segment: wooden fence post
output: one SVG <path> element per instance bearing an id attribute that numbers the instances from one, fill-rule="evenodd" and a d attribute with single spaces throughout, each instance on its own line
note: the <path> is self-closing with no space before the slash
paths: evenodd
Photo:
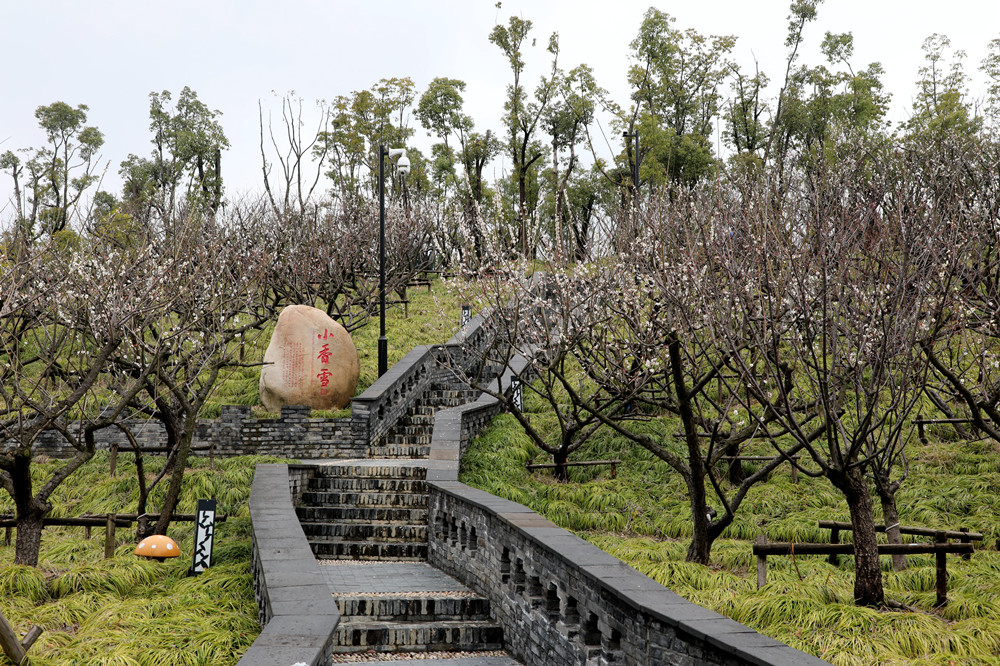
<path id="1" fill-rule="evenodd" d="M 4 546 L 9 546 L 11 543 L 11 539 L 12 527 L 6 527 L 4 533 Z"/>
<path id="2" fill-rule="evenodd" d="M 960 543 L 971 543 L 971 538 L 964 536 L 960 538 Z M 971 560 L 971 553 L 966 553 L 961 556 L 964 560 Z M 963 533 L 969 533 L 970 529 L 966 527 L 962 527 L 959 531 Z"/>
<path id="3" fill-rule="evenodd" d="M 757 588 L 760 589 L 766 584 L 767 573 L 766 572 L 766 555 L 760 554 L 757 557 Z M 755 542 L 758 545 L 763 545 L 768 541 L 764 535 L 759 535 Z"/>
<path id="4" fill-rule="evenodd" d="M 841 542 L 839 541 L 840 529 L 836 527 L 831 528 L 830 543 L 833 544 L 838 544 Z M 828 562 L 835 566 L 839 566 L 839 557 L 836 553 L 831 553 L 828 557 Z"/>
<path id="5" fill-rule="evenodd" d="M 943 550 L 936 553 L 936 582 L 937 592 L 936 607 L 942 607 L 948 603 L 947 596 L 947 586 L 948 576 L 946 566 L 946 559 L 947 553 Z M 943 531 L 939 531 L 934 536 L 935 543 L 946 543 L 946 538 Z"/>
<path id="6" fill-rule="evenodd" d="M 110 471 L 110 477 L 115 479 L 116 471 L 117 459 L 118 451 L 118 447 L 117 442 L 112 442 L 110 449 L 110 459 L 109 463 Z"/>
<path id="7" fill-rule="evenodd" d="M 110 559 L 114 557 L 115 547 L 116 514 L 107 514 L 105 541 L 105 559 Z"/>

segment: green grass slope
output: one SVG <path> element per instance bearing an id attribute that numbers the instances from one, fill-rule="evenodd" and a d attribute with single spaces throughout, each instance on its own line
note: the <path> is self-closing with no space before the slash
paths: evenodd
<path id="1" fill-rule="evenodd" d="M 247 502 L 256 463 L 275 462 L 275 458 L 249 457 L 217 460 L 213 470 L 207 460 L 193 459 L 185 476 L 179 512 L 194 512 L 197 498 L 216 498 L 227 521 L 218 525 L 212 568 L 198 576 L 189 577 L 194 527 L 192 523 L 175 523 L 168 534 L 179 543 L 183 556 L 163 564 L 134 556 L 134 530 L 118 528 L 116 535 L 115 558 L 104 560 L 104 532 L 95 528 L 91 539 L 84 538 L 84 527 L 44 529 L 38 569 L 13 565 L 14 545 L 0 546 L 0 608 L 21 637 L 35 624 L 46 630 L 28 653 L 35 666 L 108 665 L 172 666 L 190 664 L 234 664 L 260 632 L 250 570 L 250 524 Z M 131 454 L 120 454 L 116 478 L 109 477 L 109 455 L 99 452 L 91 462 L 59 488 L 53 500 L 55 516 L 134 512 L 137 493 L 134 461 Z M 8 496 L 0 495 L 0 514 L 14 511 Z M 154 474 L 163 459 L 146 459 L 147 474 Z M 60 463 L 54 460 L 36 465 L 41 473 Z M 153 496 L 151 507 L 159 505 L 159 496 Z"/>
<path id="2" fill-rule="evenodd" d="M 956 556 L 947 557 L 949 605 L 935 611 L 935 557 L 911 555 L 907 571 L 893 572 L 889 558 L 882 558 L 886 597 L 916 608 L 917 612 L 882 612 L 853 605 L 853 558 L 841 557 L 840 566 L 832 566 L 822 556 L 768 557 L 768 585 L 756 590 L 756 561 L 751 551 L 753 539 L 762 534 L 772 541 L 829 542 L 829 532 L 816 527 L 821 519 L 848 520 L 847 505 L 826 480 L 803 477 L 794 485 L 787 467 L 778 468 L 766 483 L 751 490 L 733 525 L 713 547 L 711 567 L 684 562 L 691 530 L 685 486 L 678 476 L 652 455 L 603 432 L 573 456 L 575 460 L 621 458 L 616 480 L 607 468 L 571 468 L 571 483 L 556 484 L 549 470 L 526 472 L 527 462 L 552 462 L 529 441 L 513 418 L 502 414 L 477 438 L 463 462 L 462 481 L 523 504 L 619 558 L 683 596 L 797 648 L 843 666 L 879 664 L 1000 664 L 1000 555 L 995 548 L 1000 532 L 1000 449 L 991 443 L 933 440 L 926 448 L 917 443 L 911 448 L 910 476 L 897 495 L 902 524 L 947 529 L 967 528 L 984 534 L 984 543 L 968 562 Z M 540 411 L 530 416 L 536 425 L 550 417 Z M 645 424 L 664 430 L 670 424 Z"/>

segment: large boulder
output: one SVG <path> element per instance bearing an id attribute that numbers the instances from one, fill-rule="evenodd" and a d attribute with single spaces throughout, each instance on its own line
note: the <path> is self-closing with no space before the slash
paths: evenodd
<path id="1" fill-rule="evenodd" d="M 346 406 L 355 393 L 359 377 L 360 367 L 358 352 L 348 332 L 321 310 L 306 305 L 291 305 L 281 311 L 265 354 L 259 384 L 261 400 L 268 411 L 277 412 L 285 405 L 302 405 L 321 410 L 339 409 Z"/>

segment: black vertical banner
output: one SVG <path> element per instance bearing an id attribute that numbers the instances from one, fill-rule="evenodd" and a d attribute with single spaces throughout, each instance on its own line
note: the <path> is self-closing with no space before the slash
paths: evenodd
<path id="1" fill-rule="evenodd" d="M 210 567 L 214 542 L 215 522 L 217 501 L 213 499 L 198 499 L 193 552 L 193 560 L 190 574 L 197 574 Z"/>
<path id="2" fill-rule="evenodd" d="M 523 390 L 520 378 L 516 376 L 511 378 L 511 383 L 510 385 L 513 405 L 517 411 L 522 412 L 524 408 L 523 399 Z"/>

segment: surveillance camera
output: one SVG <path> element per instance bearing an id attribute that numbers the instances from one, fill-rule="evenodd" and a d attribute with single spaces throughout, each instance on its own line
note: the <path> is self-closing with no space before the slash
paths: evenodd
<path id="1" fill-rule="evenodd" d="M 410 170 L 410 162 L 406 155 L 402 155 L 397 163 L 397 167 L 398 171 L 401 175 L 405 175 L 409 174 Z"/>

